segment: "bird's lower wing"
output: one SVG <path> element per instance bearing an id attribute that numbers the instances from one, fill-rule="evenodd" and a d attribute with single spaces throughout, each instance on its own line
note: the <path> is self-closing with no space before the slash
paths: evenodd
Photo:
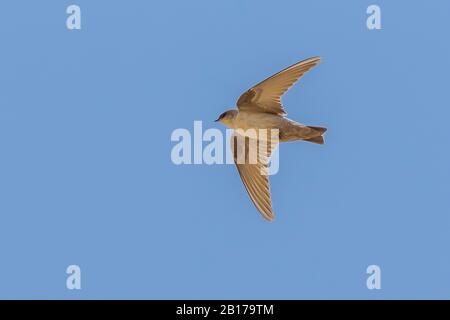
<path id="1" fill-rule="evenodd" d="M 275 143 L 247 137 L 234 133 L 231 139 L 231 146 L 235 163 L 241 178 L 248 193 L 255 206 L 265 219 L 271 221 L 274 217 L 272 206 L 268 172 L 268 164 L 272 150 L 276 147 Z"/>

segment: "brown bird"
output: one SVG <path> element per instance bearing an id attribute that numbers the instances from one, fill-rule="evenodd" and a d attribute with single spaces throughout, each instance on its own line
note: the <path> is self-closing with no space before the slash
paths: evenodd
<path id="1" fill-rule="evenodd" d="M 256 85 L 241 95 L 237 102 L 237 109 L 229 110 L 221 114 L 217 120 L 230 128 L 234 129 L 231 145 L 235 163 L 241 178 L 251 199 L 264 218 L 270 221 L 274 219 L 268 175 L 268 163 L 273 150 L 279 142 L 302 140 L 318 144 L 324 144 L 323 135 L 327 129 L 322 127 L 303 125 L 287 118 L 284 108 L 281 102 L 281 96 L 305 73 L 320 62 L 320 57 L 313 57 L 297 63 L 277 73 Z M 274 140 L 270 135 L 271 129 L 279 135 Z M 260 129 L 266 129 L 269 135 L 262 134 Z M 239 143 L 239 138 L 243 138 L 244 143 Z M 252 162 L 252 154 L 257 154 Z"/>

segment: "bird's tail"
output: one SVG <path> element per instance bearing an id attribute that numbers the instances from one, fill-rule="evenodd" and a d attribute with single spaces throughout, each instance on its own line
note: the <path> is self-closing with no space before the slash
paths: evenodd
<path id="1" fill-rule="evenodd" d="M 314 126 L 307 126 L 314 131 L 312 132 L 317 134 L 312 137 L 313 138 L 304 139 L 304 141 L 306 141 L 318 144 L 324 144 L 324 140 L 323 136 L 324 134 L 327 130 L 327 128 Z"/>

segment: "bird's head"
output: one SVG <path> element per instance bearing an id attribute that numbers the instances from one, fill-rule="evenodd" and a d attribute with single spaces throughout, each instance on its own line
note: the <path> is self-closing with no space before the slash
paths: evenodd
<path id="1" fill-rule="evenodd" d="M 229 127 L 232 127 L 232 123 L 238 112 L 237 110 L 233 109 L 231 109 L 221 114 L 215 121 L 216 122 L 220 122 L 225 125 Z"/>

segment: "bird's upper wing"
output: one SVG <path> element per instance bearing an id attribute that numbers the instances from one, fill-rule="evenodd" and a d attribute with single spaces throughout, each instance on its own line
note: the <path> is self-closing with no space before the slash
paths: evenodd
<path id="1" fill-rule="evenodd" d="M 234 133 L 231 138 L 231 146 L 235 163 L 241 178 L 248 193 L 255 206 L 265 219 L 271 221 L 274 217 L 272 206 L 268 173 L 268 163 L 272 152 L 276 147 L 277 143 L 269 141 L 263 141 L 256 139 L 247 137 Z M 262 142 L 264 145 L 260 146 Z"/>
<path id="2" fill-rule="evenodd" d="M 299 62 L 279 72 L 256 85 L 241 95 L 237 102 L 237 106 L 240 111 L 244 110 L 277 114 L 282 116 L 287 114 L 284 109 L 281 102 L 281 96 L 305 73 L 320 62 L 320 57 L 313 57 Z"/>

